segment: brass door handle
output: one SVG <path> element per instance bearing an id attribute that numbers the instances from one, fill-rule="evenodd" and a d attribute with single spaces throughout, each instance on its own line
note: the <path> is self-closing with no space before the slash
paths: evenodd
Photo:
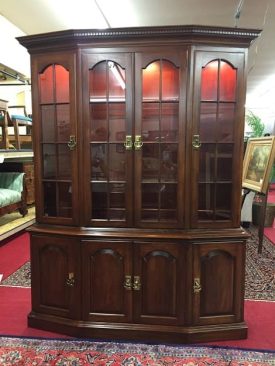
<path id="1" fill-rule="evenodd" d="M 134 144 L 135 150 L 141 150 L 141 148 L 143 144 L 142 140 L 141 139 L 141 135 L 137 135 L 135 136 L 135 140 Z"/>
<path id="2" fill-rule="evenodd" d="M 67 146 L 68 146 L 70 150 L 74 150 L 74 148 L 75 148 L 77 144 L 76 140 L 76 136 L 74 135 L 70 135 L 69 140 L 67 144 Z"/>
<path id="3" fill-rule="evenodd" d="M 199 149 L 201 147 L 200 136 L 201 135 L 193 135 L 192 144 L 193 148 L 195 149 Z"/>
<path id="4" fill-rule="evenodd" d="M 194 293 L 199 293 L 202 289 L 200 281 L 200 278 L 194 278 L 193 289 Z"/>
<path id="5" fill-rule="evenodd" d="M 132 290 L 139 291 L 141 288 L 141 283 L 140 276 L 134 276 L 134 280 L 132 288 L 134 289 Z"/>
<path id="6" fill-rule="evenodd" d="M 132 276 L 130 275 L 125 275 L 124 284 L 124 288 L 127 290 L 132 290 Z"/>
<path id="7" fill-rule="evenodd" d="M 68 277 L 65 282 L 67 286 L 72 287 L 76 284 L 75 283 L 74 272 L 73 274 L 72 272 L 68 274 Z"/>
<path id="8" fill-rule="evenodd" d="M 126 136 L 125 140 L 124 145 L 126 149 L 127 150 L 131 150 L 132 148 L 133 143 L 132 142 L 132 136 L 130 135 L 126 135 Z"/>

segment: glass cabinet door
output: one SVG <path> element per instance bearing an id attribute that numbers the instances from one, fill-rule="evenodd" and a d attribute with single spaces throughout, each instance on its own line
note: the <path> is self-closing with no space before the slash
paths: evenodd
<path id="1" fill-rule="evenodd" d="M 138 54 L 136 61 L 136 113 L 134 142 L 135 170 L 135 179 L 136 187 L 135 191 L 136 203 L 135 219 L 138 225 L 145 227 L 176 227 L 182 225 L 183 188 L 181 183 L 184 175 L 183 160 L 184 135 L 182 131 L 184 127 L 183 110 L 184 97 L 181 93 L 181 84 L 185 85 L 184 74 L 180 55 L 170 55 L 166 57 L 158 55 L 146 55 Z"/>
<path id="2" fill-rule="evenodd" d="M 132 121 L 130 117 L 131 109 L 131 56 L 125 54 L 121 56 L 113 55 L 90 55 L 86 58 L 85 69 L 87 76 L 87 84 L 85 90 L 88 94 L 84 98 L 88 104 L 89 114 L 85 120 L 86 142 L 89 153 L 87 157 L 85 166 L 89 166 L 87 182 L 90 184 L 86 191 L 90 192 L 87 214 L 90 224 L 104 226 L 128 226 L 132 219 L 132 189 L 131 182 L 132 178 L 131 171 L 132 167 L 131 161 L 132 137 Z"/>
<path id="3" fill-rule="evenodd" d="M 38 89 L 39 101 L 38 124 L 37 131 L 40 135 L 38 148 L 40 149 L 41 162 L 38 167 L 41 171 L 41 184 L 39 184 L 38 193 L 41 197 L 41 207 L 38 208 L 38 215 L 41 221 L 69 224 L 77 220 L 76 213 L 73 209 L 75 203 L 77 192 L 75 191 L 76 187 L 74 183 L 77 178 L 75 172 L 76 163 L 75 152 L 76 148 L 75 115 L 74 103 L 72 101 L 71 94 L 74 88 L 73 81 L 73 72 L 74 58 L 69 56 L 65 62 L 65 57 L 57 57 L 55 62 L 53 62 L 54 57 L 51 58 L 51 62 L 46 63 L 44 59 L 44 64 L 39 67 L 38 78 Z"/>
<path id="4" fill-rule="evenodd" d="M 243 117 L 244 100 L 240 88 L 243 60 L 243 54 L 205 54 L 197 52 L 196 61 L 196 79 L 194 83 L 195 88 L 195 104 L 192 143 L 192 170 L 191 174 L 192 206 L 192 227 L 227 227 L 239 225 L 240 198 L 240 174 L 242 167 L 243 127 L 240 122 Z"/>

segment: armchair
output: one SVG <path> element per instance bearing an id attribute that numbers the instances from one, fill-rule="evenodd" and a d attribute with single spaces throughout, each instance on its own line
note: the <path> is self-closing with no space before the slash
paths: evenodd
<path id="1" fill-rule="evenodd" d="M 10 213 L 18 209 L 21 215 L 24 216 L 27 214 L 26 193 L 25 177 L 25 173 L 15 172 L 0 172 L 0 216 L 5 214 Z"/>

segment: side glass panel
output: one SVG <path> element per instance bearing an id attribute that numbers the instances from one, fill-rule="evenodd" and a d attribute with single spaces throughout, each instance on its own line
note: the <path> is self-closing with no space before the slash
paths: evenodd
<path id="1" fill-rule="evenodd" d="M 109 60 L 105 60 L 95 65 L 89 72 L 90 121 L 90 128 L 91 134 L 90 138 L 91 170 L 91 207 L 92 205 L 91 219 L 94 220 L 114 221 L 125 222 L 126 218 L 126 151 L 124 145 L 126 130 L 126 103 L 125 70 L 117 63 Z"/>
<path id="2" fill-rule="evenodd" d="M 177 219 L 177 201 L 178 179 L 178 151 L 179 111 L 179 70 L 174 64 L 166 60 L 162 59 L 150 63 L 142 72 L 142 108 L 141 135 L 143 143 L 142 149 L 141 186 L 141 220 L 149 222 L 170 222 L 175 223 Z"/>
<path id="3" fill-rule="evenodd" d="M 212 61 L 202 68 L 200 110 L 199 133 L 201 142 L 199 166 L 199 176 L 198 189 L 199 193 L 198 206 L 198 219 L 202 221 L 222 221 L 231 219 L 232 175 L 234 140 L 234 126 L 236 106 L 236 89 L 237 75 L 236 70 L 231 64 L 219 59 Z"/>
<path id="4" fill-rule="evenodd" d="M 72 168 L 71 155 L 67 145 L 69 139 L 71 126 L 70 115 L 69 84 L 69 71 L 61 65 L 57 64 L 51 64 L 40 73 L 39 78 L 40 112 L 41 110 L 41 140 L 42 162 L 43 169 L 42 178 L 42 189 L 44 198 L 43 215 L 49 217 L 72 218 L 72 179 L 71 172 Z"/>

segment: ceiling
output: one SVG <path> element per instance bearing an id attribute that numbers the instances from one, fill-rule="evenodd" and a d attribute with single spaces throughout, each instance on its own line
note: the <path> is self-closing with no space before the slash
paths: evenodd
<path id="1" fill-rule="evenodd" d="M 264 93 L 273 88 L 275 80 L 275 0 L 149 0 L 28 0 L 0 0 L 0 13 L 27 35 L 67 29 L 75 29 L 162 25 L 190 24 L 217 25 L 245 28 L 252 28 L 263 29 L 262 35 L 254 42 L 249 51 L 248 93 Z M 268 84 L 269 79 L 272 83 Z"/>

